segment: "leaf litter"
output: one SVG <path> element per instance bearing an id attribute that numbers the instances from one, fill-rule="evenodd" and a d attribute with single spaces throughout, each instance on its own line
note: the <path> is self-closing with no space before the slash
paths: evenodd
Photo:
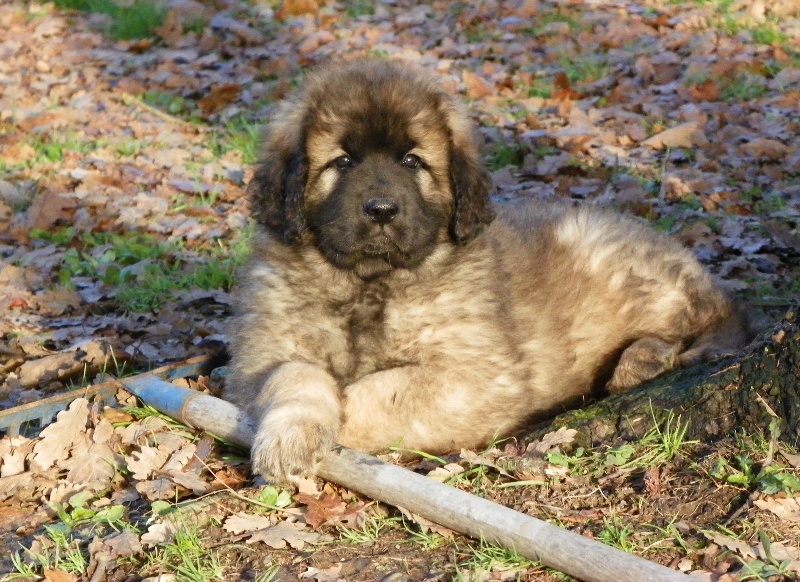
<path id="1" fill-rule="evenodd" d="M 279 4 L 170 2 L 153 38 L 113 41 L 102 17 L 13 0 L 0 5 L 0 328 L 0 409 L 158 365 L 223 351 L 237 245 L 247 239 L 249 214 L 243 192 L 257 155 L 256 138 L 267 115 L 309 68 L 335 58 L 375 55 L 415 62 L 437 72 L 445 86 L 465 97 L 484 137 L 500 200 L 531 197 L 600 205 L 634 214 L 682 241 L 733 290 L 759 306 L 768 322 L 798 302 L 800 189 L 800 10 L 792 0 L 717 2 L 661 1 L 577 2 L 409 2 L 347 3 L 286 0 Z M 412 538 L 392 521 L 366 546 L 350 547 L 338 533 L 343 526 L 367 533 L 388 518 L 384 509 L 340 488 L 309 484 L 278 512 L 261 503 L 242 453 L 162 419 L 78 399 L 35 438 L 6 436 L 0 442 L 0 555 L 10 556 L 20 548 L 53 556 L 54 536 L 41 526 L 65 525 L 89 561 L 85 571 L 67 572 L 49 561 L 45 579 L 124 579 L 139 572 L 124 560 L 145 560 L 145 547 L 162 548 L 182 526 L 201 523 L 209 541 L 239 540 L 270 551 L 234 554 L 244 564 L 231 580 L 279 565 L 286 576 L 315 579 L 417 579 L 501 579 L 507 571 L 524 580 L 556 580 L 542 568 L 514 568 L 477 558 L 480 549 L 458 538 L 441 545 L 428 525 L 406 513 L 407 527 L 430 538 Z M 749 480 L 738 448 L 693 444 L 700 468 L 684 458 L 640 470 L 617 469 L 631 459 L 632 450 L 583 451 L 572 435 L 559 431 L 534 444 L 503 443 L 492 449 L 410 464 L 410 468 L 545 519 L 554 519 L 589 537 L 609 537 L 615 516 L 638 528 L 635 552 L 708 580 L 735 579 L 749 560 L 763 577 L 787 561 L 785 578 L 797 559 L 796 450 L 780 451 L 788 462 L 778 491 Z M 221 381 L 192 378 L 192 388 L 219 392 Z M 13 570 L 9 557 L 3 557 L 0 569 Z M 758 532 L 770 532 L 767 547 Z M 121 406 L 135 405 L 121 394 Z"/>

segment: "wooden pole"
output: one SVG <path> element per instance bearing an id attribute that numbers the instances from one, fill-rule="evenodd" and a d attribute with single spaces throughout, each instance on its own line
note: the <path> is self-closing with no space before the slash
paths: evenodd
<path id="1" fill-rule="evenodd" d="M 402 507 L 429 520 L 463 534 L 514 550 L 523 556 L 586 582 L 686 582 L 690 579 L 685 575 L 484 499 L 478 497 L 368 455 L 338 446 L 327 455 L 318 468 L 318 476 L 390 505 Z M 246 447 L 251 445 L 255 430 L 242 412 L 235 405 L 209 395 L 178 387 L 156 377 L 123 379 L 123 385 L 147 404 L 190 426 L 204 430 Z"/>

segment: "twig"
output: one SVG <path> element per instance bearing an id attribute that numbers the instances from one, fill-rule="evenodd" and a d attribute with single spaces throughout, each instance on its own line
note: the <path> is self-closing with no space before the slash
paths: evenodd
<path id="1" fill-rule="evenodd" d="M 122 100 L 125 105 L 133 105 L 161 119 L 194 131 L 200 133 L 205 133 L 210 131 L 210 129 L 192 123 L 169 114 L 144 102 L 141 98 L 125 93 L 122 96 Z"/>

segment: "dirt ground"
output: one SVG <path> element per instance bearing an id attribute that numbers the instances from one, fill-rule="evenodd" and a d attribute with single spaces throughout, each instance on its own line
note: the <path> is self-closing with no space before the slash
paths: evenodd
<path id="1" fill-rule="evenodd" d="M 463 97 L 486 139 L 486 159 L 498 188 L 497 202 L 514 198 L 566 199 L 632 213 L 682 242 L 756 312 L 767 328 L 796 307 L 800 292 L 800 9 L 793 0 L 594 1 L 352 2 L 286 0 L 280 3 L 176 0 L 73 12 L 51 4 L 6 0 L 0 4 L 0 380 L 0 412 L 72 390 L 78 398 L 87 387 L 197 356 L 224 355 L 231 288 L 252 232 L 244 191 L 258 155 L 258 134 L 270 111 L 311 69 L 337 59 L 367 57 L 409 60 L 438 73 L 446 87 Z M 470 539 L 332 484 L 310 483 L 303 492 L 272 489 L 250 475 L 245 452 L 174 423 L 119 392 L 113 410 L 80 398 L 49 427 L 0 439 L 0 573 L 4 580 L 297 580 L 570 580 L 505 549 Z M 702 580 L 792 580 L 800 577 L 800 455 L 794 442 L 777 442 L 775 426 L 709 443 L 686 439 L 680 419 L 657 410 L 657 429 L 638 442 L 610 442 L 588 449 L 569 431 L 406 465 L 410 469 Z M 180 382 L 219 395 L 225 372 L 219 368 Z M 142 34 L 125 32 L 152 12 L 155 18 Z"/>

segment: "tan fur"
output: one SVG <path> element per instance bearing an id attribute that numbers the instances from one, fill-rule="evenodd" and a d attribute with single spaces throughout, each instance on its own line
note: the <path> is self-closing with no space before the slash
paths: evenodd
<path id="1" fill-rule="evenodd" d="M 667 370 L 736 347 L 748 333 L 734 306 L 689 252 L 631 219 L 600 211 L 529 203 L 504 204 L 495 209 L 499 216 L 471 241 L 454 243 L 459 227 L 449 219 L 467 204 L 453 192 L 458 179 L 450 165 L 465 160 L 470 169 L 481 165 L 469 122 L 460 107 L 439 91 L 427 76 L 387 64 L 354 65 L 366 77 L 399 75 L 401 84 L 413 83 L 418 104 L 404 102 L 387 81 L 398 107 L 407 112 L 416 152 L 430 167 L 416 175 L 423 199 L 447 205 L 447 215 L 438 232 L 436 244 L 418 265 L 381 272 L 336 267 L 320 251 L 329 241 L 306 228 L 293 243 L 282 242 L 274 220 L 266 214 L 237 295 L 238 314 L 231 327 L 232 362 L 228 398 L 249 410 L 258 426 L 253 452 L 254 470 L 281 481 L 310 471 L 334 442 L 373 453 L 393 445 L 435 453 L 479 446 L 517 429 L 532 418 L 551 415 L 577 403 L 598 388 L 623 391 Z M 295 134 L 304 123 L 308 131 L 306 205 L 333 195 L 339 170 L 324 170 L 328 157 L 341 155 L 350 106 L 326 105 L 322 89 L 353 72 L 345 68 L 322 75 L 284 110 L 264 145 L 269 157 L 281 158 L 283 145 L 301 139 Z M 257 216 L 271 178 L 265 171 L 250 187 Z M 356 110 L 361 88 L 354 86 L 352 110 Z M 324 122 L 314 117 L 314 108 L 323 109 Z M 477 212 L 483 224 L 490 221 L 491 214 Z"/>

